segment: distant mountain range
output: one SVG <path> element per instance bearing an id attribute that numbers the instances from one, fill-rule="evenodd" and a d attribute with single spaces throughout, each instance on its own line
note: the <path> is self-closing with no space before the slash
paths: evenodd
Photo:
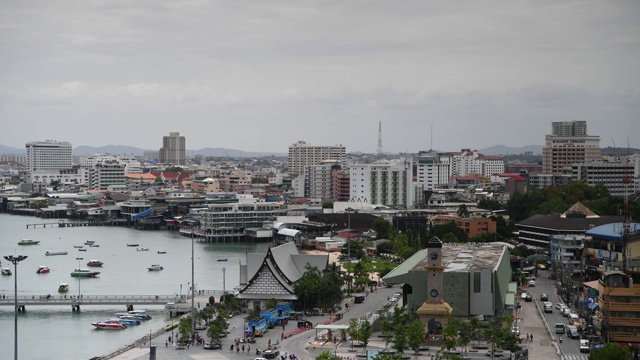
<path id="1" fill-rule="evenodd" d="M 145 149 L 130 146 L 120 145 L 108 145 L 100 147 L 84 146 L 79 146 L 73 149 L 73 155 L 77 156 L 84 155 L 90 155 L 98 153 L 102 153 L 116 155 L 124 155 L 143 156 Z M 285 153 L 269 153 L 247 152 L 235 149 L 219 148 L 206 148 L 186 151 L 187 155 L 191 157 L 198 155 L 218 157 L 259 157 L 270 156 L 285 157 L 289 155 Z M 542 152 L 542 145 L 530 145 L 519 147 L 511 147 L 503 145 L 496 145 L 482 149 L 476 149 L 482 154 L 491 156 L 498 155 L 516 155 L 531 152 L 535 155 L 540 155 Z M 630 148 L 631 149 L 606 147 L 602 149 L 603 154 L 625 154 L 628 152 L 632 154 L 640 152 L 640 149 Z M 9 147 L 0 144 L 0 154 L 26 154 L 26 149 Z"/>

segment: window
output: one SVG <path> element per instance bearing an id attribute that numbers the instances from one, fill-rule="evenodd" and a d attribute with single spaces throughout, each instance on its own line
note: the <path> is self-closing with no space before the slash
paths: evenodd
<path id="1" fill-rule="evenodd" d="M 480 293 L 481 291 L 481 273 L 475 272 L 474 274 L 473 272 L 474 280 L 474 293 Z"/>

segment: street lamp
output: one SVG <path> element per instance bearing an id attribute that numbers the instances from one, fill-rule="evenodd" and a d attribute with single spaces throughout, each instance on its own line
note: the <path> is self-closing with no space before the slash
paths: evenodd
<path id="1" fill-rule="evenodd" d="M 78 276 L 78 287 L 79 285 L 78 294 L 78 302 L 80 301 L 81 289 L 81 276 Z M 82 258 L 76 258 L 77 261 L 78 259 L 78 271 L 80 271 L 80 261 L 84 259 Z M 79 307 L 78 308 L 79 310 Z"/>
<path id="2" fill-rule="evenodd" d="M 191 326 L 192 334 L 191 332 L 192 342 L 194 337 L 195 331 L 195 321 L 194 294 L 195 290 L 194 273 L 194 234 L 192 230 L 191 235 L 191 243 L 192 257 L 191 266 L 192 270 L 191 289 Z"/>
<path id="3" fill-rule="evenodd" d="M 18 311 L 17 294 L 17 266 L 18 262 L 26 259 L 28 257 L 23 255 L 15 256 L 10 255 L 8 256 L 3 256 L 6 260 L 14 264 L 14 270 L 15 274 L 14 281 L 14 360 L 18 360 L 18 320 L 17 315 Z"/>

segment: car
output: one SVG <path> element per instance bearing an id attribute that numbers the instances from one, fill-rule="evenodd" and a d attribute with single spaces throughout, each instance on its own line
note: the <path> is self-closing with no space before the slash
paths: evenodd
<path id="1" fill-rule="evenodd" d="M 579 339 L 580 337 L 576 327 L 574 326 L 567 326 L 567 334 L 569 338 L 574 339 Z"/>
<path id="2" fill-rule="evenodd" d="M 221 349 L 221 343 L 217 342 L 206 342 L 204 346 L 204 349 L 212 350 L 217 349 Z"/>
<path id="3" fill-rule="evenodd" d="M 581 339 L 580 342 L 579 350 L 581 353 L 584 352 L 590 352 L 590 349 L 589 340 L 585 339 Z"/>
<path id="4" fill-rule="evenodd" d="M 526 300 L 526 298 L 528 294 L 525 292 L 524 291 L 521 295 L 521 300 Z"/>
<path id="5" fill-rule="evenodd" d="M 546 293 L 542 293 L 540 296 L 540 300 L 543 301 L 548 301 L 548 295 Z"/>
<path id="6" fill-rule="evenodd" d="M 299 322 L 298 320 L 297 327 L 300 328 L 308 328 L 313 327 L 313 325 L 310 321 L 306 320 L 300 320 Z"/>
<path id="7" fill-rule="evenodd" d="M 535 287 L 536 285 L 536 284 L 535 280 L 529 280 L 528 285 L 531 287 Z"/>
<path id="8" fill-rule="evenodd" d="M 495 357 L 502 357 L 504 355 L 504 351 L 500 350 L 498 350 L 492 355 Z M 486 354 L 487 357 L 491 357 L 492 356 L 491 351 L 488 351 Z"/>
<path id="9" fill-rule="evenodd" d="M 565 306 L 562 310 L 562 314 L 564 317 L 568 317 L 571 312 L 571 310 L 567 307 Z"/>
<path id="10" fill-rule="evenodd" d="M 533 297 L 530 295 L 528 293 L 525 299 L 526 302 L 531 302 L 533 301 Z"/>
<path id="11" fill-rule="evenodd" d="M 276 358 L 279 354 L 279 350 L 276 348 L 272 348 L 263 351 L 262 354 L 264 358 L 269 359 Z"/>
<path id="12" fill-rule="evenodd" d="M 518 336 L 520 335 L 520 331 L 518 327 L 516 326 L 515 326 L 511 328 L 511 331 L 514 335 Z"/>
<path id="13" fill-rule="evenodd" d="M 311 310 L 307 312 L 308 314 L 306 315 L 311 316 L 322 316 L 324 315 L 323 311 L 319 308 L 312 308 Z"/>
<path id="14" fill-rule="evenodd" d="M 355 296 L 354 299 L 354 303 L 360 303 L 364 302 L 365 298 L 365 296 L 358 295 L 360 296 Z"/>
<path id="15" fill-rule="evenodd" d="M 562 309 L 564 306 L 564 304 L 560 303 L 556 303 L 555 307 L 556 307 L 557 310 L 562 310 Z"/>

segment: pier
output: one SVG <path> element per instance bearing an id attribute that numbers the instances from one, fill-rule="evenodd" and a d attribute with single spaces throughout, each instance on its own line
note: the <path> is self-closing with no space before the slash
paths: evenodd
<path id="1" fill-rule="evenodd" d="M 63 228 L 68 227 L 78 227 L 101 226 L 127 226 L 129 223 L 129 221 L 125 219 L 111 219 L 109 220 L 100 220 L 80 221 L 68 222 L 64 220 L 61 220 L 55 223 L 44 223 L 26 224 L 27 229 L 31 228 L 35 228 L 42 227 L 42 228 L 53 227 Z"/>

